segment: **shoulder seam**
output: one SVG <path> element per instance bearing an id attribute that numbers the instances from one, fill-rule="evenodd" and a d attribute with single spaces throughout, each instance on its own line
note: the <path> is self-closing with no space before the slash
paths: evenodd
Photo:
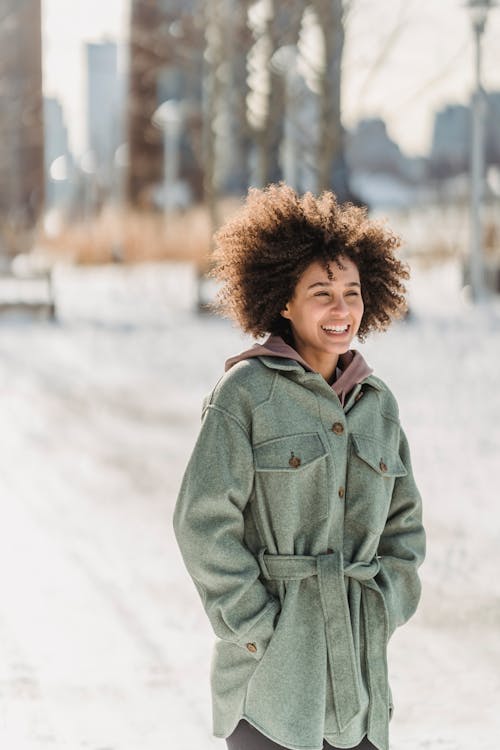
<path id="1" fill-rule="evenodd" d="M 233 414 L 222 407 L 219 406 L 212 403 L 209 403 L 204 411 L 204 415 L 208 410 L 216 411 L 228 417 L 237 424 L 244 433 L 247 438 L 250 439 L 249 434 L 244 424 Z"/>

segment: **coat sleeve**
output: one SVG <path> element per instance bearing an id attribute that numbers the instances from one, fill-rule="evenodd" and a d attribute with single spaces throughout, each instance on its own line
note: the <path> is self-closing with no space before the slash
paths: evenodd
<path id="1" fill-rule="evenodd" d="M 254 479 L 254 468 L 252 447 L 244 426 L 238 419 L 217 406 L 209 405 L 203 413 L 201 430 L 184 474 L 173 515 L 174 532 L 186 567 L 197 589 L 215 634 L 220 638 L 241 646 L 257 660 L 261 658 L 274 631 L 276 617 L 280 609 L 279 599 L 273 596 L 259 579 L 260 568 L 255 557 L 243 541 L 244 523 L 243 511 L 250 497 Z M 248 650 L 247 644 L 254 644 Z"/>
<path id="2" fill-rule="evenodd" d="M 405 623 L 415 612 L 420 599 L 421 587 L 418 569 L 424 559 L 426 550 L 426 536 L 422 521 L 422 503 L 420 494 L 413 477 L 409 446 L 405 433 L 401 427 L 399 449 L 400 457 L 407 471 L 406 475 L 396 478 L 390 507 L 385 527 L 379 541 L 378 550 L 380 569 L 376 579 L 384 597 L 388 614 L 389 638 L 397 627 Z"/>

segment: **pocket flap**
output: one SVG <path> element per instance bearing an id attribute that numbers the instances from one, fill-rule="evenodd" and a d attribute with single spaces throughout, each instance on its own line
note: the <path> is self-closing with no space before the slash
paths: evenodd
<path id="1" fill-rule="evenodd" d="M 254 446 L 255 467 L 257 471 L 299 471 L 322 457 L 326 456 L 327 452 L 318 433 L 300 433 L 269 440 Z"/>
<path id="2" fill-rule="evenodd" d="M 389 448 L 383 443 L 373 438 L 351 433 L 351 438 L 354 449 L 358 457 L 366 463 L 379 474 L 383 476 L 394 477 L 407 475 L 407 471 L 397 452 Z"/>

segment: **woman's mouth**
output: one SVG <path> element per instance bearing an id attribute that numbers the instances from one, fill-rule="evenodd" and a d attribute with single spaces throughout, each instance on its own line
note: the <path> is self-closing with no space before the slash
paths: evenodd
<path id="1" fill-rule="evenodd" d="M 334 337 L 340 337 L 347 334 L 350 328 L 350 324 L 342 324 L 344 325 L 321 326 L 322 330 L 328 335 Z"/>

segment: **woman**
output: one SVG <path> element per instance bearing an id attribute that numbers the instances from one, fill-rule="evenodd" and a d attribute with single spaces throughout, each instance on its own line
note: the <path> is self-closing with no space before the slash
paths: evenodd
<path id="1" fill-rule="evenodd" d="M 228 750 L 322 750 L 326 748 L 388 748 L 388 726 L 392 708 L 386 657 L 387 643 L 395 628 L 407 621 L 416 610 L 420 595 L 418 568 L 424 558 L 425 545 L 420 494 L 414 482 L 407 440 L 399 421 L 396 398 L 350 344 L 356 335 L 361 342 L 370 331 L 383 330 L 406 309 L 403 280 L 409 277 L 407 269 L 394 255 L 400 241 L 384 225 L 368 220 L 365 209 L 338 203 L 331 192 L 300 197 L 290 188 L 282 184 L 251 190 L 242 211 L 217 233 L 215 277 L 222 281 L 217 308 L 235 319 L 244 331 L 267 340 L 226 361 L 225 373 L 204 401 L 201 429 L 182 482 L 174 514 L 174 530 L 184 560 L 217 637 L 211 667 L 213 735 L 226 739 Z"/>

